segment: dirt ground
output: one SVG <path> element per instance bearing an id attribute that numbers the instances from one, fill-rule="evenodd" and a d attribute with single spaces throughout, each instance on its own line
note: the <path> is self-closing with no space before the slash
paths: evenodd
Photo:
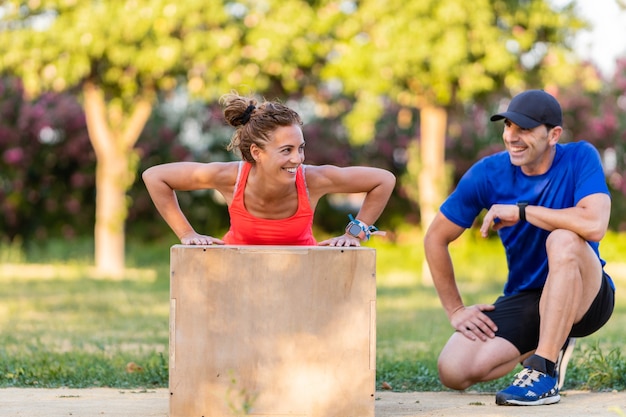
<path id="1" fill-rule="evenodd" d="M 476 416 L 485 417 L 539 417 L 546 416 L 555 417 L 626 416 L 626 392 L 616 392 L 596 393 L 581 391 L 563 391 L 560 403 L 554 405 L 533 407 L 508 407 L 496 406 L 493 394 L 441 392 L 423 392 L 401 393 L 382 391 L 376 393 L 375 412 L 376 417 L 415 417 L 419 416 L 458 417 Z M 99 388 L 93 389 L 30 389 L 10 388 L 0 390 L 0 417 L 99 417 L 168 417 L 168 389 L 146 390 L 126 390 Z"/>

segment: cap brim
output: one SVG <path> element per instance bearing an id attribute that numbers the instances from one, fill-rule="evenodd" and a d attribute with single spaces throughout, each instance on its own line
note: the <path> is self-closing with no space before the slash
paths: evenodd
<path id="1" fill-rule="evenodd" d="M 519 126 L 525 129 L 531 129 L 536 127 L 542 124 L 542 123 L 535 120 L 524 115 L 520 113 L 507 111 L 493 115 L 490 119 L 492 121 L 497 121 L 503 119 L 507 119 Z"/>

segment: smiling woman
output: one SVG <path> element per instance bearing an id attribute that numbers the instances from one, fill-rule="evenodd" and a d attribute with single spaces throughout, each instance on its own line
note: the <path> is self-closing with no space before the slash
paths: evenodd
<path id="1" fill-rule="evenodd" d="M 157 165 L 143 172 L 143 179 L 157 209 L 183 244 L 196 245 L 228 244 L 247 245 L 306 245 L 357 246 L 372 235 L 379 233 L 373 224 L 381 214 L 395 186 L 395 177 L 389 171 L 372 167 L 348 167 L 304 165 L 305 141 L 302 130 L 302 121 L 297 112 L 276 101 L 259 102 L 253 97 L 243 97 L 233 93 L 221 98 L 226 122 L 236 130 L 227 149 L 234 151 L 241 157 L 242 161 L 205 163 L 185 162 Z M 181 210 L 174 192 L 213 189 L 222 195 L 228 206 L 231 228 L 222 239 L 196 232 Z M 315 208 L 321 196 L 337 193 L 344 194 L 363 193 L 365 197 L 355 218 L 351 217 L 344 234 L 318 243 L 313 235 L 312 225 Z"/>

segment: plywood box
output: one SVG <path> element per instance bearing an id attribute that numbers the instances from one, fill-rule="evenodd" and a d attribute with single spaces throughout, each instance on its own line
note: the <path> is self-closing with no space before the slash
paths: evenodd
<path id="1" fill-rule="evenodd" d="M 261 417 L 295 416 L 300 417 L 374 417 L 376 335 L 375 304 L 376 297 L 375 250 L 370 248 L 291 247 L 279 246 L 191 246 L 176 245 L 171 248 L 170 374 L 170 417 L 222 417 L 247 415 Z"/>

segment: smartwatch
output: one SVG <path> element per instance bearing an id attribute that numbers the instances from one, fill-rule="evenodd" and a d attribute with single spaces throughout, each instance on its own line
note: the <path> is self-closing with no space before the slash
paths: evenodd
<path id="1" fill-rule="evenodd" d="M 369 229 L 367 225 L 359 220 L 354 218 L 352 215 L 349 215 L 350 221 L 346 227 L 345 232 L 349 235 L 353 237 L 357 238 L 361 240 L 368 237 L 368 231 Z"/>
<path id="2" fill-rule="evenodd" d="M 519 210 L 519 220 L 523 222 L 526 222 L 526 212 L 525 210 L 528 205 L 528 202 L 517 202 L 516 205 L 518 206 Z"/>

